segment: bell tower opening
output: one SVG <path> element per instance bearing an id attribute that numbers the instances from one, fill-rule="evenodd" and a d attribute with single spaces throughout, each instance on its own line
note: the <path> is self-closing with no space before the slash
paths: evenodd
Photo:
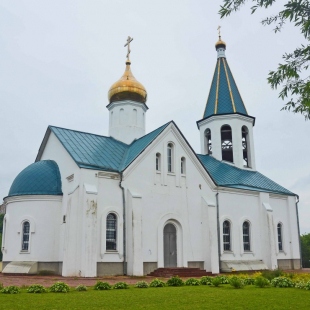
<path id="1" fill-rule="evenodd" d="M 246 126 L 242 126 L 242 130 L 241 128 L 242 134 L 242 143 L 243 159 L 243 163 L 244 167 L 251 167 L 250 163 L 249 145 L 249 132 L 247 127 Z"/>
<path id="2" fill-rule="evenodd" d="M 207 154 L 211 155 L 212 153 L 212 144 L 211 135 L 211 131 L 208 127 L 205 131 L 205 154 Z"/>
<path id="3" fill-rule="evenodd" d="M 221 128 L 221 138 L 222 156 L 222 160 L 230 162 L 234 163 L 233 162 L 233 151 L 232 132 L 231 127 L 228 125 L 223 125 Z"/>

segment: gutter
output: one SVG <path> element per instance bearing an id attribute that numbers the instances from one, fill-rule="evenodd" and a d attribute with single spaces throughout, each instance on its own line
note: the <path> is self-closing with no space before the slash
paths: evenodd
<path id="1" fill-rule="evenodd" d="M 123 178 L 123 174 L 121 171 L 120 175 L 120 179 L 119 186 L 121 188 L 122 192 L 123 212 L 123 274 L 126 275 L 127 275 L 127 271 L 126 256 L 126 217 L 125 198 L 125 191 L 123 186 L 122 185 Z"/>
<path id="2" fill-rule="evenodd" d="M 302 255 L 301 240 L 300 233 L 299 218 L 298 209 L 299 197 L 300 196 L 296 195 L 297 199 L 296 204 L 295 202 L 296 210 L 297 223 L 298 233 L 299 245 L 300 261 L 300 266 L 301 270 L 303 268 L 302 265 Z"/>
<path id="3" fill-rule="evenodd" d="M 217 191 L 216 196 L 216 200 L 217 216 L 217 228 L 218 250 L 218 260 L 219 268 L 219 272 L 221 271 L 220 264 L 221 260 L 220 259 L 220 230 L 219 213 L 219 201 L 218 197 L 219 193 Z"/>

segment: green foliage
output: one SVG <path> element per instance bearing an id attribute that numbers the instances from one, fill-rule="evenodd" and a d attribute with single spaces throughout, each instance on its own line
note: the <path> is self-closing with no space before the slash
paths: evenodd
<path id="1" fill-rule="evenodd" d="M 301 238 L 301 242 L 302 260 L 302 266 L 305 268 L 310 268 L 310 233 L 306 234 L 301 235 L 300 240 Z"/>
<path id="2" fill-rule="evenodd" d="M 189 279 L 185 281 L 185 285 L 190 286 L 198 286 L 200 285 L 200 281 L 196 279 L 192 278 Z"/>
<path id="3" fill-rule="evenodd" d="M 127 283 L 123 282 L 118 282 L 112 287 L 115 289 L 128 289 L 129 287 Z"/>
<path id="4" fill-rule="evenodd" d="M 158 279 L 155 279 L 151 281 L 150 286 L 151 287 L 164 287 L 165 285 L 166 284 L 162 281 Z"/>
<path id="5" fill-rule="evenodd" d="M 149 286 L 147 282 L 143 281 L 140 281 L 136 283 L 135 286 L 137 288 L 148 288 Z"/>
<path id="6" fill-rule="evenodd" d="M 47 292 L 46 288 L 44 286 L 37 284 L 33 284 L 35 285 L 30 285 L 27 290 L 27 293 L 43 293 Z"/>
<path id="7" fill-rule="evenodd" d="M 254 283 L 256 287 L 262 288 L 266 287 L 270 285 L 270 281 L 264 277 L 260 276 L 255 278 L 255 282 Z"/>
<path id="8" fill-rule="evenodd" d="M 275 269 L 277 270 L 271 270 L 273 271 L 267 270 L 262 271 L 262 276 L 269 280 L 270 281 L 275 278 L 280 277 L 284 275 L 283 271 L 279 269 Z"/>
<path id="9" fill-rule="evenodd" d="M 70 290 L 69 286 L 66 283 L 62 282 L 56 282 L 56 283 L 52 285 L 49 289 L 50 292 L 57 293 L 68 293 Z"/>
<path id="10" fill-rule="evenodd" d="M 16 286 L 7 286 L 9 287 L 4 287 L 1 291 L 1 293 L 6 294 L 16 294 L 20 293 L 20 291 L 18 287 Z"/>
<path id="11" fill-rule="evenodd" d="M 97 281 L 97 282 L 94 287 L 95 290 L 108 290 L 112 289 L 112 287 L 109 283 L 100 281 Z"/>
<path id="12" fill-rule="evenodd" d="M 212 281 L 211 280 L 213 286 L 217 287 L 221 285 L 222 284 L 222 280 L 220 276 L 217 276 L 213 278 Z"/>
<path id="13" fill-rule="evenodd" d="M 221 282 L 221 284 L 229 284 L 229 280 L 227 276 L 217 276 L 220 278 Z"/>
<path id="14" fill-rule="evenodd" d="M 212 285 L 212 277 L 208 276 L 202 276 L 200 281 L 201 285 Z"/>
<path id="15" fill-rule="evenodd" d="M 235 288 L 238 289 L 243 288 L 244 284 L 243 280 L 240 278 L 236 276 L 234 276 L 229 279 L 229 284 Z"/>
<path id="16" fill-rule="evenodd" d="M 178 277 L 180 276 L 174 276 L 172 277 L 168 280 L 166 284 L 169 286 L 183 286 L 184 284 L 183 280 Z"/>
<path id="17" fill-rule="evenodd" d="M 87 291 L 87 287 L 84 285 L 79 285 L 74 289 L 77 291 Z"/>
<path id="18" fill-rule="evenodd" d="M 284 288 L 294 287 L 294 284 L 292 280 L 286 277 L 278 277 L 271 280 L 271 285 L 275 287 L 279 287 Z"/>
<path id="19" fill-rule="evenodd" d="M 310 63 L 310 43 L 309 0 L 287 0 L 283 5 L 282 10 L 262 20 L 262 25 L 268 25 L 275 24 L 274 32 L 279 32 L 287 22 L 293 23 L 295 27 L 299 28 L 301 33 L 308 43 L 297 48 L 292 52 L 283 54 L 284 64 L 279 64 L 275 71 L 270 71 L 268 77 L 268 82 L 273 89 L 277 89 L 278 87 L 282 87 L 279 96 L 283 100 L 287 98 L 288 100 L 282 109 L 290 111 L 294 113 L 300 113 L 304 115 L 306 119 L 310 119 L 310 76 L 307 74 Z M 276 0 L 223 0 L 223 4 L 220 8 L 219 14 L 222 18 L 229 15 L 233 12 L 237 11 L 247 2 L 252 2 L 256 3 L 251 8 L 251 14 L 255 13 L 257 9 L 262 8 L 267 9 L 273 5 Z"/>
<path id="20" fill-rule="evenodd" d="M 255 284 L 255 280 L 256 279 L 252 278 L 247 277 L 249 278 L 244 278 L 243 281 L 244 285 L 254 285 Z"/>

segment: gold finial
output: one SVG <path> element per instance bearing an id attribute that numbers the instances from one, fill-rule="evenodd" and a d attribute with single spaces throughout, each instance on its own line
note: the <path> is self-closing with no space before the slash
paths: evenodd
<path id="1" fill-rule="evenodd" d="M 215 45 L 216 49 L 221 46 L 225 46 L 223 47 L 226 48 L 226 44 L 225 42 L 221 40 L 221 26 L 218 26 L 217 31 L 218 29 L 218 33 L 219 39 L 216 43 Z"/>
<path id="2" fill-rule="evenodd" d="M 127 45 L 127 53 L 126 58 L 127 56 L 127 62 L 130 62 L 129 56 L 131 51 L 130 48 L 130 42 L 134 41 L 133 40 L 133 38 L 132 38 L 129 36 L 128 35 L 127 42 L 124 46 L 125 48 Z"/>
<path id="3" fill-rule="evenodd" d="M 220 29 L 221 31 L 221 26 L 219 25 L 217 29 L 218 31 L 219 40 L 221 40 L 221 34 Z"/>

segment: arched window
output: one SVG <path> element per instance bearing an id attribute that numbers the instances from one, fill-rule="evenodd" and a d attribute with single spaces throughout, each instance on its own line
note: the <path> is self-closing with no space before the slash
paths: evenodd
<path id="1" fill-rule="evenodd" d="M 205 132 L 205 152 L 206 154 L 210 154 L 211 156 L 212 152 L 212 144 L 211 135 L 211 131 L 210 129 L 206 129 Z"/>
<path id="2" fill-rule="evenodd" d="M 133 109 L 133 125 L 137 125 L 137 110 L 135 109 Z"/>
<path id="3" fill-rule="evenodd" d="M 226 221 L 223 222 L 223 245 L 224 251 L 231 251 L 231 227 L 230 222 L 226 220 Z"/>
<path id="4" fill-rule="evenodd" d="M 248 147 L 249 143 L 248 132 L 248 128 L 245 126 L 243 126 L 241 132 L 242 130 L 242 141 L 243 159 L 243 163 L 245 167 L 250 167 L 249 158 L 249 151 Z"/>
<path id="5" fill-rule="evenodd" d="M 174 164 L 173 166 L 174 158 L 174 148 L 172 143 L 169 143 L 167 147 L 167 168 L 169 173 L 174 172 Z"/>
<path id="6" fill-rule="evenodd" d="M 221 129 L 221 136 L 222 154 L 222 160 L 228 161 L 229 162 L 233 162 L 233 151 L 232 134 L 231 127 L 228 125 L 223 125 Z"/>
<path id="7" fill-rule="evenodd" d="M 119 116 L 120 124 L 123 125 L 125 124 L 125 113 L 123 108 L 121 109 L 120 110 L 120 115 Z"/>
<path id="8" fill-rule="evenodd" d="M 22 225 L 22 246 L 21 250 L 24 251 L 28 251 L 29 249 L 30 231 L 30 223 L 28 221 L 24 221 Z"/>
<path id="9" fill-rule="evenodd" d="M 243 224 L 243 247 L 244 251 L 249 251 L 251 250 L 250 237 L 250 225 L 248 221 L 245 221 Z"/>
<path id="10" fill-rule="evenodd" d="M 186 174 L 186 161 L 185 157 L 182 157 L 181 160 L 181 174 Z"/>
<path id="11" fill-rule="evenodd" d="M 277 227 L 278 243 L 278 247 L 279 251 L 283 251 L 282 235 L 282 224 L 280 223 L 278 223 Z"/>
<path id="12" fill-rule="evenodd" d="M 161 155 L 160 153 L 156 153 L 156 171 L 161 171 Z"/>
<path id="13" fill-rule="evenodd" d="M 106 250 L 116 250 L 117 248 L 117 218 L 115 214 L 113 213 L 109 213 L 107 217 L 106 224 Z"/>

